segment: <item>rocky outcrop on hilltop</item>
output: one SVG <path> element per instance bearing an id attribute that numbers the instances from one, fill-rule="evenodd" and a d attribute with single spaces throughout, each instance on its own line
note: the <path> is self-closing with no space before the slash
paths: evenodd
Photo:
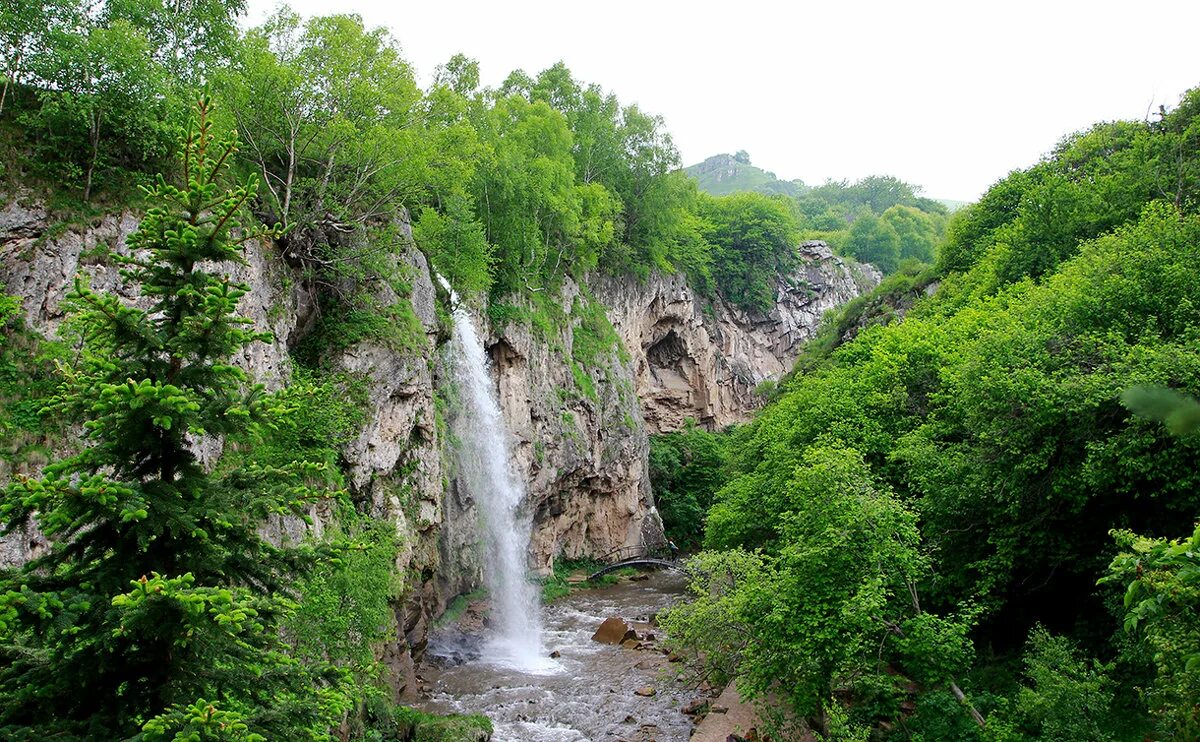
<path id="1" fill-rule="evenodd" d="M 652 274 L 644 283 L 628 278 L 603 277 L 595 282 L 596 297 L 603 303 L 632 360 L 635 388 L 649 433 L 678 431 L 689 418 L 710 429 L 745 421 L 763 402 L 754 389 L 764 381 L 778 379 L 791 368 L 803 343 L 814 335 L 825 312 L 845 303 L 877 285 L 882 277 L 875 268 L 835 256 L 825 242 L 811 241 L 800 245 L 801 266 L 791 275 L 776 280 L 774 306 L 767 312 L 747 311 L 719 298 L 712 299 L 699 295 L 681 275 Z"/>

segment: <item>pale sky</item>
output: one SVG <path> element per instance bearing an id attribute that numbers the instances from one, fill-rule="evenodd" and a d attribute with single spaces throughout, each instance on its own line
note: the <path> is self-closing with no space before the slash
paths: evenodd
<path id="1" fill-rule="evenodd" d="M 535 73 L 563 59 L 578 80 L 594 83 L 664 118 L 686 165 L 717 153 L 746 149 L 755 165 L 816 186 L 828 178 L 853 180 L 870 174 L 890 174 L 921 187 L 929 197 L 972 200 L 1012 169 L 1033 164 L 1064 135 L 1101 120 L 1141 119 L 1200 83 L 1200 1 L 1106 2 L 1008 0 L 1004 2 L 808 2 L 620 0 L 538 0 L 389 2 L 385 0 L 292 0 L 291 6 L 302 15 L 359 12 L 368 24 L 389 27 L 424 87 L 437 66 L 459 51 L 480 61 L 483 84 L 496 86 L 516 67 Z M 256 24 L 278 4 L 275 0 L 249 0 L 248 24 Z"/>

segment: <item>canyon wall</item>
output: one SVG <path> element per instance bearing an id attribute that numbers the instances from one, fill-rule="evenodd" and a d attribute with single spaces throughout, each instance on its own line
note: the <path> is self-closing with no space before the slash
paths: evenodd
<path id="1" fill-rule="evenodd" d="M 789 370 L 801 343 L 813 334 L 823 311 L 849 300 L 879 280 L 876 272 L 834 257 L 822 243 L 807 243 L 799 272 L 778 281 L 776 306 L 768 313 L 753 313 L 697 295 L 680 276 L 653 275 L 643 282 L 633 278 L 594 277 L 583 287 L 567 279 L 554 299 L 565 320 L 556 330 L 521 321 L 494 327 L 479 314 L 518 468 L 526 483 L 534 522 L 530 562 L 543 573 L 559 558 L 598 556 L 619 547 L 662 540 L 662 526 L 653 502 L 648 473 L 648 434 L 678 429 L 688 417 L 713 428 L 744 420 L 760 403 L 754 387 Z M 395 525 L 401 547 L 395 558 L 395 572 L 404 576 L 405 590 L 394 604 L 398 636 L 379 649 L 398 697 L 412 693 L 428 630 L 449 599 L 482 584 L 477 507 L 455 474 L 454 443 L 439 415 L 461 414 L 445 358 L 444 293 L 438 291 L 423 253 L 410 245 L 393 257 L 408 289 L 403 296 L 386 280 L 366 284 L 378 307 L 408 302 L 420 324 L 420 339 L 401 344 L 368 338 L 322 358 L 323 366 L 362 381 L 367 386 L 363 425 L 340 452 L 342 471 L 359 510 Z M 129 303 L 146 304 L 123 280 L 113 256 L 127 254 L 126 239 L 138 226 L 138 214 L 127 210 L 65 222 L 32 195 L 0 199 L 0 292 L 20 297 L 27 326 L 47 337 L 55 337 L 66 315 L 65 301 L 76 275 L 84 275 L 94 289 L 115 292 Z M 249 243 L 246 264 L 227 266 L 232 278 L 249 286 L 239 311 L 273 339 L 250 346 L 235 361 L 271 390 L 285 387 L 294 371 L 291 350 L 313 326 L 317 303 L 313 288 L 269 240 Z M 582 351 L 580 307 L 601 305 L 617 334 L 607 344 Z M 0 539 L 0 566 L 21 563 L 47 546 L 33 526 Z M 304 537 L 304 524 L 282 520 L 264 525 L 264 533 L 276 540 Z M 13 461 L 0 459 L 0 484 L 14 474 L 34 474 L 46 460 Z M 50 458 L 78 447 L 77 431 L 44 444 Z M 221 440 L 196 440 L 202 460 L 211 463 L 221 454 Z M 319 507 L 312 512 L 318 530 L 333 516 Z M 398 230 L 411 238 L 411 228 L 403 221 Z"/>

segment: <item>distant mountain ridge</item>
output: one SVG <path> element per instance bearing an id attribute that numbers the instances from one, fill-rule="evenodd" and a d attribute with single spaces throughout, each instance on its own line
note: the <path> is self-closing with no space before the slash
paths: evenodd
<path id="1" fill-rule="evenodd" d="M 795 197 L 804 193 L 812 188 L 799 179 L 787 181 L 781 180 L 774 173 L 751 164 L 748 153 L 743 149 L 734 154 L 723 153 L 711 156 L 701 162 L 685 167 L 684 172 L 695 180 L 702 191 L 717 196 L 749 191 L 771 194 L 780 193 Z M 933 200 L 943 204 L 951 213 L 968 205 L 968 201 L 938 198 Z"/>
<path id="2" fill-rule="evenodd" d="M 809 189 L 800 179 L 788 181 L 779 180 L 773 172 L 767 171 L 751 164 L 748 154 L 743 150 L 733 154 L 724 153 L 712 156 L 699 163 L 687 167 L 683 170 L 696 181 L 700 189 L 712 195 L 725 195 L 738 192 L 752 191 L 770 194 L 782 193 L 794 197 Z"/>

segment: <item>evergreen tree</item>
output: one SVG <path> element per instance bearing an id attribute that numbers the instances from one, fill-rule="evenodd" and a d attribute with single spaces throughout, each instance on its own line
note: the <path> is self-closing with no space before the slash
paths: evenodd
<path id="1" fill-rule="evenodd" d="M 84 449 L 47 467 L 40 478 L 18 478 L 7 486 L 0 508 L 7 532 L 33 518 L 53 545 L 46 554 L 0 576 L 0 736 L 6 739 L 88 738 L 189 739 L 293 739 L 323 736 L 343 709 L 330 708 L 339 674 L 299 663 L 288 656 L 278 627 L 293 607 L 286 588 L 319 561 L 316 549 L 274 545 L 260 536 L 259 527 L 270 517 L 301 516 L 309 500 L 323 495 L 306 484 L 319 479 L 313 465 L 290 468 L 250 466 L 208 472 L 196 454 L 199 443 L 223 440 L 225 447 L 250 445 L 280 409 L 230 358 L 244 347 L 263 339 L 235 309 L 249 287 L 230 281 L 225 269 L 243 261 L 244 244 L 276 231 L 240 231 L 238 217 L 255 194 L 255 182 L 225 191 L 219 182 L 236 149 L 234 140 L 218 142 L 212 130 L 210 103 L 200 101 L 197 127 L 188 135 L 182 155 L 183 188 L 159 180 L 145 192 L 154 205 L 130 239 L 123 275 L 153 303 L 145 309 L 123 304 L 116 295 L 94 291 L 78 278 L 71 296 L 81 351 L 63 370 L 64 381 L 49 410 L 83 421 Z"/>

